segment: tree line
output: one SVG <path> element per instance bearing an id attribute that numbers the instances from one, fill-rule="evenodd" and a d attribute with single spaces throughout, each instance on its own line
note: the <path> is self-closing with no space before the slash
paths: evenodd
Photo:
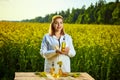
<path id="1" fill-rule="evenodd" d="M 62 11 L 49 14 L 48 14 L 44 17 L 42 17 L 40 16 L 33 19 L 30 19 L 22 20 L 22 22 L 39 22 L 43 23 L 50 22 L 53 15 L 54 15 L 58 14 L 63 16 L 64 18 L 64 22 L 67 23 L 71 23 L 75 24 L 73 23 L 80 24 L 115 24 L 120 25 L 120 4 L 119 0 L 114 1 L 116 2 L 112 2 L 106 3 L 106 1 L 104 0 L 100 0 L 97 2 L 96 3 L 94 6 L 91 2 L 91 5 L 86 9 L 84 4 L 82 7 L 83 8 L 72 8 L 72 10 L 68 9 L 66 11 Z"/>

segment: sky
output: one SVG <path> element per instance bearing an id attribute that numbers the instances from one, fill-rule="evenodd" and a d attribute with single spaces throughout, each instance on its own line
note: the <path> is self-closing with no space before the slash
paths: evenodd
<path id="1" fill-rule="evenodd" d="M 86 8 L 90 6 L 91 3 L 93 3 L 93 5 L 100 0 L 0 0 L 0 20 L 7 20 L 14 21 L 18 21 L 26 19 L 32 19 L 39 16 L 43 17 L 47 15 L 48 14 L 49 14 L 62 11 L 62 10 L 65 11 L 68 9 L 72 10 L 70 9 L 75 8 L 81 8 L 84 4 L 86 7 Z M 107 4 L 109 2 L 115 2 L 115 0 L 106 0 Z"/>

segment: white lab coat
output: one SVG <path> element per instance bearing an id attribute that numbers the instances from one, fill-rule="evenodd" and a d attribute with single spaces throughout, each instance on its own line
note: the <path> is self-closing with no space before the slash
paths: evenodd
<path id="1" fill-rule="evenodd" d="M 74 48 L 73 45 L 71 36 L 70 36 L 67 34 L 66 33 L 63 37 L 62 35 L 59 41 L 58 40 L 56 37 L 57 36 L 51 36 L 48 34 L 46 34 L 43 38 L 41 45 L 40 53 L 45 59 L 44 70 L 45 72 L 49 72 L 52 65 L 52 62 L 54 62 L 55 72 L 57 72 L 59 68 L 59 65 L 57 63 L 58 61 L 62 61 L 63 64 L 62 67 L 63 72 L 70 72 L 71 71 L 70 66 L 70 57 L 74 57 L 76 53 Z M 61 44 L 63 40 L 64 36 L 65 37 L 66 47 L 69 47 L 70 49 L 69 53 L 67 54 L 69 55 L 60 54 L 56 54 L 56 49 L 61 49 Z"/>

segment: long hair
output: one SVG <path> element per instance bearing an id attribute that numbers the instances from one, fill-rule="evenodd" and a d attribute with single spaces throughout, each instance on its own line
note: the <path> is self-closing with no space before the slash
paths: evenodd
<path id="1" fill-rule="evenodd" d="M 49 33 L 51 36 L 55 35 L 55 29 L 53 25 L 55 21 L 57 18 L 61 18 L 63 21 L 63 17 L 60 15 L 56 15 L 52 17 L 52 19 L 49 29 Z M 63 35 L 65 34 L 64 28 L 63 27 L 60 34 Z"/>

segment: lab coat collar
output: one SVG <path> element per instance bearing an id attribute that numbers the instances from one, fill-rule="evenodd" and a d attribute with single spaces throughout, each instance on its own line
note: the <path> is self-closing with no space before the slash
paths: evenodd
<path id="1" fill-rule="evenodd" d="M 61 35 L 60 39 L 64 39 L 62 38 L 66 35 Z M 53 38 L 58 39 L 54 34 L 53 37 Z"/>

